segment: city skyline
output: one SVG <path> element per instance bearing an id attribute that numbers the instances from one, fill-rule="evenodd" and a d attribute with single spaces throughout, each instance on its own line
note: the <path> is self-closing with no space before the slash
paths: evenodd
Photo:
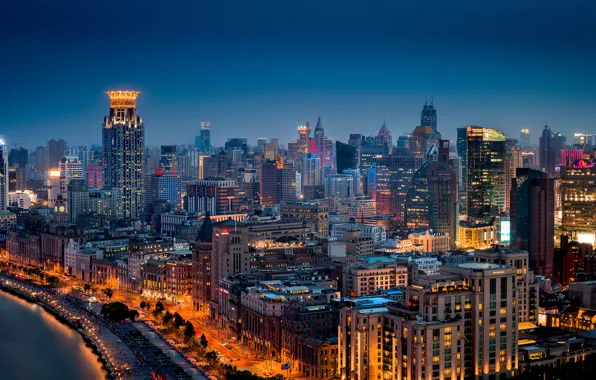
<path id="1" fill-rule="evenodd" d="M 73 145 L 100 143 L 101 136 L 97 126 L 106 104 L 104 91 L 116 88 L 142 91 L 138 104 L 147 122 L 147 145 L 191 143 L 200 129 L 200 121 L 211 121 L 213 145 L 222 145 L 228 136 L 246 137 L 253 142 L 259 137 L 278 137 L 284 143 L 295 138 L 296 127 L 321 116 L 329 138 L 343 141 L 349 132 L 376 133 L 385 120 L 394 137 L 412 131 L 418 124 L 423 101 L 434 99 L 438 114 L 438 128 L 445 137 L 454 140 L 457 127 L 479 125 L 500 130 L 517 139 L 522 128 L 530 128 L 534 144 L 545 123 L 561 133 L 590 132 L 593 116 L 587 111 L 596 104 L 591 92 L 596 82 L 588 64 L 596 54 L 590 43 L 596 33 L 596 29 L 587 18 L 596 5 L 586 1 L 582 7 L 559 9 L 553 1 L 519 4 L 507 1 L 488 6 L 479 4 L 450 4 L 448 8 L 433 1 L 418 5 L 382 4 L 364 10 L 352 2 L 342 2 L 339 16 L 337 3 L 282 5 L 266 1 L 250 7 L 237 4 L 229 9 L 219 5 L 187 4 L 184 14 L 176 7 L 158 11 L 132 2 L 90 10 L 86 6 L 64 2 L 47 9 L 42 5 L 26 12 L 14 5 L 13 16 L 4 25 L 15 37 L 3 43 L 5 52 L 15 58 L 2 63 L 5 87 L 0 100 L 11 107 L 11 112 L 0 114 L 0 124 L 10 145 L 37 146 L 58 135 Z M 136 13 L 123 33 L 106 26 L 116 22 L 119 13 Z M 130 48 L 117 48 L 118 64 L 108 50 L 115 38 Z M 506 29 L 498 13 L 508 16 Z M 69 23 L 55 22 L 67 16 Z"/>

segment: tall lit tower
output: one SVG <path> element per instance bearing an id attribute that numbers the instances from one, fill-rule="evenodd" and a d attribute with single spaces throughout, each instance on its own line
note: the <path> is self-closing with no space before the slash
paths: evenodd
<path id="1" fill-rule="evenodd" d="M 432 100 L 430 104 L 426 101 L 421 112 L 421 122 L 420 126 L 428 126 L 432 127 L 434 132 L 436 133 L 438 132 L 437 127 L 437 113 Z"/>
<path id="2" fill-rule="evenodd" d="M 522 129 L 520 133 L 520 145 L 522 149 L 526 149 L 530 147 L 531 143 L 530 131 L 526 128 L 527 129 Z"/>
<path id="3" fill-rule="evenodd" d="M 466 135 L 465 167 L 467 214 L 469 219 L 482 221 L 497 216 L 500 212 L 505 210 L 506 202 L 505 168 L 506 146 L 506 136 L 498 130 L 475 126 L 468 126 L 465 131 Z"/>
<path id="4" fill-rule="evenodd" d="M 104 186 L 121 189 L 124 219 L 140 219 L 143 208 L 143 174 L 145 163 L 145 131 L 142 117 L 138 116 L 136 110 L 136 99 L 140 92 L 136 91 L 107 91 L 106 93 L 110 98 L 110 114 L 104 118 L 103 129 L 103 152 Z"/>
<path id="5" fill-rule="evenodd" d="M 202 121 L 200 124 L 200 147 L 203 148 L 208 148 L 211 146 L 210 139 L 210 122 L 206 121 Z"/>
<path id="6" fill-rule="evenodd" d="M 309 122 L 307 122 L 305 126 L 299 126 L 298 128 L 299 138 L 297 142 L 298 146 L 298 153 L 301 157 L 304 155 L 311 153 L 311 149 L 310 132 L 311 131 Z"/>
<path id="7" fill-rule="evenodd" d="M 3 136 L 0 136 L 0 210 L 6 210 L 8 205 L 8 196 L 9 176 L 8 153 L 8 147 L 5 140 L 4 140 Z"/>

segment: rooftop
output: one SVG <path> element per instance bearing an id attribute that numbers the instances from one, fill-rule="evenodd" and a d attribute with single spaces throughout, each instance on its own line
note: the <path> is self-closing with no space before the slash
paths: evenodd
<path id="1" fill-rule="evenodd" d="M 461 268 L 479 270 L 484 270 L 495 269 L 504 268 L 507 266 L 498 264 L 490 263 L 465 262 L 467 263 L 462 263 L 457 265 L 457 267 Z"/>

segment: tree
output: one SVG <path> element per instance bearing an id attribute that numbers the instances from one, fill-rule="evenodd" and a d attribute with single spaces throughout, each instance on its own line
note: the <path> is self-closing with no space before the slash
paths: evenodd
<path id="1" fill-rule="evenodd" d="M 218 356 L 216 352 L 214 351 L 210 351 L 206 353 L 205 357 L 207 361 L 214 362 L 218 359 Z"/>
<path id="2" fill-rule="evenodd" d="M 193 324 L 189 321 L 187 321 L 185 325 L 184 334 L 184 335 L 187 340 L 190 340 L 195 334 L 195 330 Z"/>
<path id="3" fill-rule="evenodd" d="M 168 311 L 166 311 L 163 317 L 162 321 L 164 325 L 166 325 L 171 321 L 173 317 L 171 313 Z"/>
<path id="4" fill-rule="evenodd" d="M 50 287 L 54 288 L 59 286 L 59 280 L 57 277 L 53 276 L 49 276 L 47 279 L 47 283 Z"/>
<path id="5" fill-rule="evenodd" d="M 204 347 L 206 348 L 208 344 L 208 341 L 205 335 L 206 334 L 202 334 L 200 338 L 200 344 Z"/>
<path id="6" fill-rule="evenodd" d="M 130 309 L 128 313 L 128 317 L 133 323 L 138 316 L 139 316 L 139 312 L 137 310 L 133 309 Z"/>
<path id="7" fill-rule="evenodd" d="M 161 313 L 164 309 L 164 307 L 162 303 L 160 302 L 162 301 L 158 301 L 155 306 L 155 310 L 157 314 Z"/>
<path id="8" fill-rule="evenodd" d="M 147 303 L 145 301 L 141 301 L 140 306 L 141 309 L 145 309 L 147 307 Z"/>
<path id="9" fill-rule="evenodd" d="M 113 294 L 113 290 L 109 288 L 107 288 L 103 290 L 103 293 L 110 299 L 112 298 Z"/>
<path id="10" fill-rule="evenodd" d="M 85 292 L 89 292 L 91 289 L 91 285 L 86 283 L 85 283 L 83 287 L 84 291 Z"/>
<path id="11" fill-rule="evenodd" d="M 128 307 L 124 304 L 120 302 L 113 302 L 104 304 L 101 310 L 100 314 L 108 320 L 115 322 L 122 321 L 126 319 L 130 318 L 130 311 Z"/>
<path id="12" fill-rule="evenodd" d="M 177 313 L 179 312 L 175 312 L 174 317 L 174 324 L 176 328 L 180 328 L 183 324 L 184 326 L 185 320 Z"/>

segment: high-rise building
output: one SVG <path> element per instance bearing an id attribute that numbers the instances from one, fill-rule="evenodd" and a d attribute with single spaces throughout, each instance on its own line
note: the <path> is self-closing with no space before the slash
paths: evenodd
<path id="1" fill-rule="evenodd" d="M 506 136 L 498 130 L 475 126 L 466 126 L 465 167 L 467 215 L 470 220 L 485 220 L 496 216 L 505 209 L 506 196 L 505 171 Z"/>
<path id="2" fill-rule="evenodd" d="M 184 208 L 189 212 L 209 213 L 211 215 L 221 215 L 235 213 L 240 206 L 239 187 L 235 180 L 227 179 L 202 179 L 204 180 L 193 181 L 186 185 L 186 195 L 184 199 Z"/>
<path id="3" fill-rule="evenodd" d="M 529 129 L 522 129 L 520 133 L 520 138 L 519 142 L 522 149 L 527 149 L 531 146 L 531 142 L 530 133 Z"/>
<path id="4" fill-rule="evenodd" d="M 440 134 L 436 132 L 429 126 L 417 126 L 412 133 L 409 139 L 409 145 L 408 152 L 413 155 L 425 155 L 429 147 L 433 144 L 437 143 L 440 138 Z"/>
<path id="5" fill-rule="evenodd" d="M 520 146 L 513 146 L 507 150 L 506 156 L 505 169 L 506 200 L 506 209 L 509 210 L 511 205 L 511 192 L 512 182 L 516 177 L 516 170 L 523 167 L 522 151 Z"/>
<path id="6" fill-rule="evenodd" d="M 219 304 L 219 293 L 223 290 L 220 286 L 219 281 L 243 273 L 248 273 L 250 269 L 250 262 L 251 256 L 249 252 L 248 241 L 248 227 L 246 224 L 230 220 L 213 224 L 213 235 L 210 270 L 211 274 L 211 310 L 212 316 L 219 314 L 219 308 L 223 306 Z"/>
<path id="7" fill-rule="evenodd" d="M 567 236 L 572 240 L 582 242 L 593 242 L 596 234 L 596 207 L 594 207 L 596 200 L 596 166 L 594 162 L 586 159 L 581 159 L 573 162 L 571 166 L 562 168 L 561 179 L 562 217 L 561 233 Z"/>
<path id="8" fill-rule="evenodd" d="M 66 141 L 62 139 L 58 140 L 52 139 L 47 143 L 47 147 L 49 156 L 48 160 L 50 167 L 57 167 L 59 162 L 66 153 L 67 149 L 68 149 L 68 145 Z"/>
<path id="9" fill-rule="evenodd" d="M 378 138 L 381 144 L 384 148 L 385 150 L 384 154 L 391 154 L 393 146 L 393 143 L 392 136 L 391 132 L 386 125 L 386 123 L 384 122 L 378 133 Z"/>
<path id="10" fill-rule="evenodd" d="M 356 169 L 358 166 L 358 149 L 351 145 L 336 141 L 336 167 L 338 172 L 340 173 L 347 169 Z"/>
<path id="11" fill-rule="evenodd" d="M 172 171 L 170 170 L 178 171 L 178 166 L 176 150 L 177 150 L 177 145 L 162 145 L 160 151 L 161 152 L 160 157 L 160 168 L 165 171 Z"/>
<path id="12" fill-rule="evenodd" d="M 352 174 L 333 174 L 325 177 L 324 184 L 324 192 L 325 198 L 347 198 L 355 196 L 357 193 L 357 188 L 359 186 L 359 172 L 354 170 Z M 354 174 L 358 175 L 356 179 Z"/>
<path id="13" fill-rule="evenodd" d="M 407 228 L 412 229 L 423 229 L 425 230 L 429 228 L 429 199 L 428 172 L 429 161 L 425 161 L 421 167 L 415 172 L 412 178 L 411 184 L 407 192 L 404 208 L 404 218 Z"/>
<path id="14" fill-rule="evenodd" d="M 9 153 L 8 159 L 9 163 L 9 167 L 19 167 L 26 168 L 28 161 L 28 157 L 29 157 L 27 149 L 21 147 L 18 149 L 11 149 Z"/>
<path id="15" fill-rule="evenodd" d="M 518 249 L 528 251 L 530 268 L 537 274 L 550 278 L 553 273 L 554 249 L 554 179 L 548 179 L 546 173 L 528 168 L 517 168 L 516 177 L 513 181 L 511 193 L 511 220 L 512 246 Z"/>
<path id="16" fill-rule="evenodd" d="M 261 205 L 270 206 L 277 203 L 295 202 L 297 198 L 296 191 L 300 186 L 297 177 L 298 174 L 293 167 L 284 163 L 282 157 L 279 157 L 277 161 L 267 160 L 263 160 L 261 164 L 261 170 L 260 193 Z"/>
<path id="17" fill-rule="evenodd" d="M 559 132 L 553 131 L 554 145 L 554 151 L 555 157 L 554 155 L 555 164 L 561 161 L 561 151 L 567 148 L 567 137 L 563 135 L 563 134 Z"/>
<path id="18" fill-rule="evenodd" d="M 540 157 L 540 169 L 546 173 L 549 178 L 554 178 L 556 162 L 555 157 L 555 145 L 554 136 L 552 131 L 550 127 L 545 126 L 542 133 L 539 143 L 539 147 L 540 151 L 539 155 Z"/>
<path id="19" fill-rule="evenodd" d="M 195 137 L 195 145 L 200 148 L 204 150 L 205 150 L 209 149 L 211 145 L 210 138 L 210 122 L 202 121 L 200 124 L 200 135 Z"/>
<path id="20" fill-rule="evenodd" d="M 308 154 L 303 156 L 301 162 L 300 171 L 302 183 L 302 187 L 307 186 L 318 186 L 322 184 L 321 159 L 317 155 L 313 154 Z"/>
<path id="21" fill-rule="evenodd" d="M 225 150 L 228 151 L 242 151 L 242 153 L 247 154 L 248 152 L 248 140 L 245 138 L 228 138 L 224 145 Z"/>
<path id="22" fill-rule="evenodd" d="M 437 113 L 432 100 L 429 105 L 426 100 L 421 113 L 421 123 L 420 125 L 424 127 L 428 126 L 432 127 L 433 131 L 438 134 L 437 123 Z"/>
<path id="23" fill-rule="evenodd" d="M 448 234 L 449 238 L 450 247 L 454 249 L 458 238 L 457 233 L 458 229 L 459 211 L 457 194 L 458 186 L 456 173 L 452 166 L 448 157 L 449 147 L 449 140 L 441 140 L 439 143 L 439 158 L 437 162 L 430 162 L 428 169 L 428 216 L 429 228 L 433 231 Z"/>
<path id="24" fill-rule="evenodd" d="M 109 115 L 105 117 L 103 125 L 103 154 L 104 186 L 117 188 L 121 190 L 122 196 L 124 219 L 139 219 L 143 211 L 143 187 L 144 178 L 143 173 L 145 166 L 145 130 L 142 117 L 137 115 L 136 100 L 139 92 L 133 91 L 108 91 L 107 94 L 110 98 L 110 108 Z"/>
<path id="25" fill-rule="evenodd" d="M 8 206 L 9 180 L 9 171 L 8 154 L 9 156 L 8 147 L 3 136 L 0 136 L 0 211 L 6 210 Z"/>
<path id="26" fill-rule="evenodd" d="M 167 171 L 159 168 L 155 173 L 147 175 L 144 181 L 145 190 L 144 191 L 144 195 L 145 207 L 151 206 L 156 201 L 165 201 L 171 205 L 173 209 L 182 209 L 182 183 L 180 175 L 174 170 Z"/>

